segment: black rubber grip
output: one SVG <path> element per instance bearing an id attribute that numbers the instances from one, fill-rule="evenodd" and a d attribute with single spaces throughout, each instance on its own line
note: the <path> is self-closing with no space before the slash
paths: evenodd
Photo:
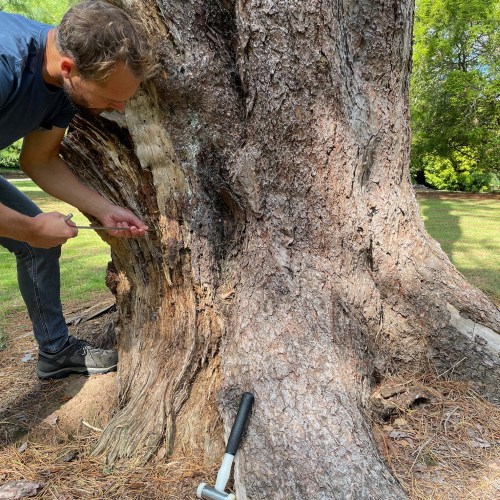
<path id="1" fill-rule="evenodd" d="M 242 395 L 238 411 L 232 428 L 230 434 L 226 448 L 226 453 L 233 455 L 235 455 L 240 443 L 245 426 L 245 424 L 251 410 L 254 400 L 253 394 L 246 392 L 242 394 Z"/>

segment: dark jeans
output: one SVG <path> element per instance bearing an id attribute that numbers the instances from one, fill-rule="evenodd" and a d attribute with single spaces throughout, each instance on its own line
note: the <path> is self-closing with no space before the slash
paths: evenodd
<path id="1" fill-rule="evenodd" d="M 33 330 L 40 349 L 47 352 L 56 352 L 62 348 L 68 339 L 68 331 L 62 311 L 62 307 L 60 299 L 60 278 L 59 259 L 61 252 L 60 246 L 49 249 L 41 249 L 32 247 L 26 243 L 6 238 L 0 236 L 0 244 L 15 255 L 17 263 L 17 273 L 19 288 L 25 303 L 33 326 Z M 30 199 L 0 175 L 0 203 L 26 215 L 34 216 L 42 212 Z"/>

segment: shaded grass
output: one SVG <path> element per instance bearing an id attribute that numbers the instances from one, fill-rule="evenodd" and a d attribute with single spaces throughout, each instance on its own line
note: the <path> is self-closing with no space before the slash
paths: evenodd
<path id="1" fill-rule="evenodd" d="M 18 169 L 14 168 L 8 168 L 0 166 L 0 175 L 7 177 L 5 178 L 10 178 L 14 177 L 17 178 L 26 177 L 26 175 Z"/>
<path id="2" fill-rule="evenodd" d="M 94 297 L 106 292 L 105 277 L 106 266 L 110 258 L 109 246 L 94 231 L 81 230 L 77 237 L 69 240 L 63 247 L 61 259 L 61 292 L 63 303 L 70 302 L 87 302 Z M 17 312 L 25 307 L 18 288 L 14 256 L 0 246 L 0 349 L 2 349 L 3 330 L 10 314 Z M 70 212 L 74 214 L 73 221 L 78 224 L 88 225 L 88 220 L 77 209 L 46 194 L 30 180 L 16 180 L 12 183 L 30 198 L 45 212 L 57 211 L 65 214 Z"/>
<path id="3" fill-rule="evenodd" d="M 496 303 L 500 303 L 500 282 L 499 278 L 500 266 L 500 195 L 466 195 L 459 193 L 425 192 L 417 194 L 426 229 L 433 238 L 438 241 L 452 262 L 468 281 L 488 294 Z"/>

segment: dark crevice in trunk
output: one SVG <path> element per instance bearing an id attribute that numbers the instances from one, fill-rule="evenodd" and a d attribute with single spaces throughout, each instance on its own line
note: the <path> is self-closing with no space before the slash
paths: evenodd
<path id="1" fill-rule="evenodd" d="M 200 23 L 203 31 L 210 41 L 209 44 L 225 61 L 224 66 L 232 88 L 239 97 L 242 113 L 240 118 L 244 117 L 243 112 L 245 108 L 247 95 L 244 88 L 237 64 L 238 36 L 239 35 L 236 23 L 236 2 L 229 0 L 208 0 L 203 3 L 203 11 L 200 17 Z"/>
<path id="2" fill-rule="evenodd" d="M 198 179 L 201 187 L 206 196 L 206 211 L 200 223 L 210 227 L 209 237 L 217 260 L 220 266 L 229 255 L 237 252 L 244 235 L 246 220 L 245 210 L 233 190 L 226 165 L 227 161 L 221 153 L 212 146 L 201 151 L 198 157 L 199 171 Z"/>

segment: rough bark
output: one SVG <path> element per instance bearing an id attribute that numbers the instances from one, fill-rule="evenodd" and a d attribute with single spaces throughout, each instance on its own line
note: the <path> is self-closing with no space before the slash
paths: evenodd
<path id="1" fill-rule="evenodd" d="M 79 117 L 67 139 L 64 156 L 83 179 L 114 201 L 132 208 L 152 229 L 145 239 L 126 241 L 108 238 L 114 262 L 107 274 L 119 308 L 120 412 L 104 432 L 97 452 L 105 452 L 109 461 L 131 456 L 139 460 L 202 449 L 209 461 L 217 460 L 221 451 L 221 415 L 226 438 L 241 391 L 253 391 L 257 403 L 234 471 L 237 498 L 400 498 L 405 496 L 379 456 L 370 431 L 370 393 L 388 373 L 450 370 L 453 376 L 482 382 L 487 395 L 498 398 L 499 359 L 498 310 L 481 292 L 468 285 L 424 229 L 409 179 L 408 87 L 413 2 L 400 0 L 312 1 L 225 0 L 153 2 L 149 0 L 125 4 L 143 19 L 165 72 L 130 102 L 123 118 L 114 115 L 92 120 Z"/>

